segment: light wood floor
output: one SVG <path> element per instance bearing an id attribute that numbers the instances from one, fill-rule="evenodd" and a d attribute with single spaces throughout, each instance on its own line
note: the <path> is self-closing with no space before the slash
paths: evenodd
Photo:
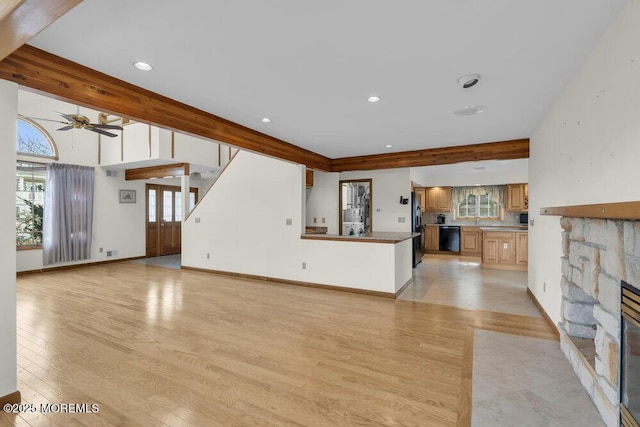
<path id="1" fill-rule="evenodd" d="M 133 263 L 119 263 L 18 277 L 18 386 L 26 403 L 99 403 L 98 414 L 42 414 L 0 415 L 0 424 L 17 425 L 221 425 L 399 425 L 448 426 L 468 424 L 473 328 L 478 328 L 549 339 L 554 338 L 542 318 L 474 310 L 239 279 Z"/>

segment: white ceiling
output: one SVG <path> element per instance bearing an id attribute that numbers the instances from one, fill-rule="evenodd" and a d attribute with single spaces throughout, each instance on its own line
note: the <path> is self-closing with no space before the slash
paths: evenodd
<path id="1" fill-rule="evenodd" d="M 124 1 L 85 0 L 30 41 L 32 45 L 87 66 L 331 158 L 487 142 L 530 137 L 535 128 L 596 43 L 626 0 L 410 0 L 398 1 L 364 0 L 339 1 L 251 0 L 191 0 L 187 2 L 148 0 Z M 477 86 L 464 90 L 456 84 L 457 78 L 473 72 L 483 77 Z M 452 111 L 473 104 L 487 106 L 485 113 L 468 117 L 455 116 Z M 138 60 L 150 63 L 156 68 L 146 73 L 133 69 L 132 63 Z M 369 104 L 366 98 L 374 93 L 383 99 L 378 104 Z M 267 125 L 259 120 L 266 116 L 273 120 Z"/>

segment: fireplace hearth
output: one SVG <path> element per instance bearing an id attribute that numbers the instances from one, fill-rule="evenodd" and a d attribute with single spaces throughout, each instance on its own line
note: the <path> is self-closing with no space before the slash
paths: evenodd
<path id="1" fill-rule="evenodd" d="M 621 425 L 625 427 L 637 427 L 640 419 L 640 290 L 633 287 L 622 281 L 621 307 L 622 311 L 621 362 L 621 378 L 620 391 L 621 403 L 620 407 L 621 417 Z"/>
<path id="2" fill-rule="evenodd" d="M 622 420 L 640 415 L 640 393 L 634 391 L 640 387 L 640 315 L 633 319 L 637 324 L 622 318 L 621 294 L 625 288 L 628 293 L 640 294 L 640 221 L 574 217 L 562 217 L 560 221 L 562 229 L 562 304 L 560 329 L 561 348 L 608 427 L 618 427 Z M 623 322 L 625 329 L 626 343 L 632 346 L 623 350 Z M 640 310 L 640 298 L 635 307 Z"/>

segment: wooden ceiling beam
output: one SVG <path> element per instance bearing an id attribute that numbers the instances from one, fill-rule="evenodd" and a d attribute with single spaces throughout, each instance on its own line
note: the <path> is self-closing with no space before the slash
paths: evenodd
<path id="1" fill-rule="evenodd" d="M 138 168 L 130 169 L 126 169 L 125 174 L 125 180 L 142 180 L 160 178 L 173 177 L 189 175 L 189 163 L 177 163 L 175 164 L 170 164 Z"/>
<path id="2" fill-rule="evenodd" d="M 61 16 L 81 2 L 83 0 L 3 0 L 0 6 L 0 59 L 3 59 L 13 52 Z"/>
<path id="3" fill-rule="evenodd" d="M 29 88 L 68 102 L 122 116 L 164 128 L 224 143 L 238 148 L 305 165 L 313 169 L 325 171 L 331 170 L 331 159 L 262 133 L 115 78 L 28 45 L 24 45 L 0 61 L 0 78 L 18 83 L 21 87 Z"/>
<path id="4" fill-rule="evenodd" d="M 514 140 L 468 145 L 381 154 L 332 159 L 332 172 L 338 172 L 360 170 L 389 169 L 397 168 L 442 165 L 473 161 L 492 160 L 501 160 L 529 158 L 529 139 Z"/>

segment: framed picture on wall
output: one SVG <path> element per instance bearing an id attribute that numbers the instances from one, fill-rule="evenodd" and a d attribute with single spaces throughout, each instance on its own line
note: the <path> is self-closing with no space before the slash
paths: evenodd
<path id="1" fill-rule="evenodd" d="M 136 190 L 121 190 L 123 189 L 119 190 L 119 202 L 122 203 L 136 203 Z"/>

